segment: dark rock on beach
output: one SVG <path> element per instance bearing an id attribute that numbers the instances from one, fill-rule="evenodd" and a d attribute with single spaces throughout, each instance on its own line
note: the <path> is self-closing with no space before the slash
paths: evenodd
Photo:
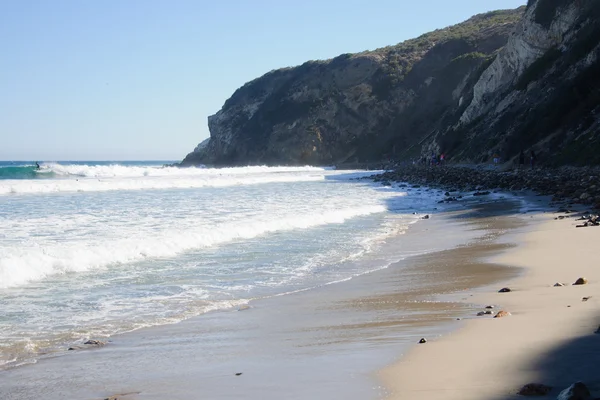
<path id="1" fill-rule="evenodd" d="M 538 383 L 530 383 L 525 385 L 519 390 L 518 394 L 524 396 L 544 396 L 549 393 L 553 388 L 550 386 Z"/>
<path id="2" fill-rule="evenodd" d="M 557 400 L 591 400 L 591 394 L 589 390 L 586 385 L 582 382 L 577 382 L 562 391 L 557 398 Z"/>
<path id="3" fill-rule="evenodd" d="M 451 188 L 465 192 L 472 191 L 474 184 L 488 190 L 475 193 L 485 193 L 490 190 L 497 189 L 508 191 L 529 190 L 542 195 L 552 196 L 554 202 L 567 202 L 571 204 L 583 203 L 581 199 L 576 195 L 581 188 L 590 186 L 592 182 L 599 182 L 594 189 L 590 189 L 600 200 L 600 168 L 579 168 L 567 167 L 551 169 L 546 168 L 522 170 L 514 169 L 498 170 L 474 166 L 452 166 L 432 167 L 421 165 L 398 165 L 393 170 L 370 177 L 376 181 L 382 181 L 419 183 L 430 187 Z M 588 215 L 586 224 L 600 224 L 597 215 Z M 444 201 L 459 200 L 461 196 L 445 197 Z M 564 213 L 568 213 L 569 208 L 563 208 L 558 211 Z"/>
<path id="4" fill-rule="evenodd" d="M 505 293 L 513 291 L 509 288 L 506 287 L 501 289 L 497 292 L 501 293 Z"/>
<path id="5" fill-rule="evenodd" d="M 68 348 L 69 351 L 78 350 L 83 350 L 93 348 L 101 347 L 106 345 L 106 342 L 101 341 L 97 340 L 87 340 L 87 341 L 80 345 L 75 345 Z"/>
<path id="6" fill-rule="evenodd" d="M 422 337 L 419 341 L 419 344 L 423 344 L 427 342 L 427 339 L 423 338 Z"/>
<path id="7" fill-rule="evenodd" d="M 574 285 L 583 285 L 588 283 L 588 279 L 584 277 L 581 277 L 577 279 L 575 283 L 572 284 Z"/>

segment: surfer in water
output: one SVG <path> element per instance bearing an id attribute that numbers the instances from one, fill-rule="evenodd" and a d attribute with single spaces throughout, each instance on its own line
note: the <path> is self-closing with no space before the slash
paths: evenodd
<path id="1" fill-rule="evenodd" d="M 36 170 L 39 170 L 40 168 L 40 166 L 38 162 L 35 162 L 36 168 Z"/>

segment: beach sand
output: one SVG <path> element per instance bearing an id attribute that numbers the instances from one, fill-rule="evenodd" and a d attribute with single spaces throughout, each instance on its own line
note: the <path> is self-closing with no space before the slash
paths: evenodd
<path id="1" fill-rule="evenodd" d="M 382 370 L 379 375 L 390 392 L 389 399 L 445 399 L 523 399 L 517 392 L 526 383 L 542 383 L 553 387 L 552 391 L 542 398 L 555 399 L 560 392 L 576 381 L 583 381 L 597 398 L 600 394 L 600 335 L 594 334 L 600 322 L 600 266 L 598 260 L 600 227 L 575 228 L 575 218 L 554 221 L 555 214 L 537 213 L 528 228 L 528 232 L 510 235 L 508 241 L 519 244 L 486 261 L 493 263 L 523 268 L 523 273 L 517 278 L 472 292 L 468 302 L 494 306 L 494 312 L 505 310 L 513 315 L 501 318 L 493 318 L 489 315 L 462 319 L 460 329 L 430 340 L 426 343 L 414 346 L 393 365 Z M 590 283 L 583 285 L 571 285 L 580 277 L 586 277 Z M 497 293 L 505 285 L 514 290 L 509 293 Z M 552 287 L 556 282 L 565 283 L 565 287 Z M 585 302 L 582 297 L 594 296 Z"/>

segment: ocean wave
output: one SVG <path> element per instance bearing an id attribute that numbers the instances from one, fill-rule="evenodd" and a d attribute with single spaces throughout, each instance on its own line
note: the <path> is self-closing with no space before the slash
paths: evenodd
<path id="1" fill-rule="evenodd" d="M 4 248 L 0 258 L 0 287 L 4 288 L 16 286 L 45 278 L 52 275 L 74 272 L 81 272 L 106 267 L 110 265 L 126 264 L 149 259 L 172 257 L 184 252 L 218 245 L 236 240 L 250 239 L 262 235 L 274 232 L 308 228 L 329 224 L 338 224 L 355 217 L 383 212 L 387 209 L 381 205 L 361 207 L 292 216 L 276 219 L 251 219 L 226 223 L 218 226 L 199 227 L 182 231 L 165 231 L 151 237 L 141 236 L 118 240 L 110 240 L 94 244 L 72 243 L 55 244 L 48 246 L 39 246 L 12 248 Z"/>
<path id="2" fill-rule="evenodd" d="M 28 179 L 49 178 L 55 177 L 54 172 L 48 168 L 44 168 L 40 167 L 39 169 L 34 165 L 26 165 L 22 166 L 6 166 L 0 167 L 0 180 L 24 180 Z"/>
<path id="3" fill-rule="evenodd" d="M 165 189 L 215 187 L 221 187 L 283 182 L 301 182 L 323 180 L 327 169 L 315 167 L 270 167 L 260 166 L 216 169 L 206 168 L 148 167 L 113 165 L 77 165 L 43 164 L 37 172 L 34 167 L 5 167 L 0 170 L 24 169 L 37 178 L 41 176 L 48 178 L 53 177 L 57 179 L 13 179 L 0 182 L 0 195 L 36 193 L 75 192 L 90 192 L 120 190 Z"/>

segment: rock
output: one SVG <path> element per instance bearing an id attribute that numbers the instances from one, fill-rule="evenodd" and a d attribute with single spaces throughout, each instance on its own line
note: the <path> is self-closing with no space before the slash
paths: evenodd
<path id="1" fill-rule="evenodd" d="M 481 311 L 477 313 L 477 316 L 484 316 L 486 313 L 487 312 Z"/>
<path id="2" fill-rule="evenodd" d="M 428 341 L 424 338 L 422 338 L 419 340 L 419 344 L 423 344 L 427 342 Z"/>
<path id="3" fill-rule="evenodd" d="M 584 302 L 589 300 L 592 296 L 586 296 L 588 297 L 583 297 L 582 300 Z"/>
<path id="4" fill-rule="evenodd" d="M 524 396 L 544 396 L 552 390 L 552 387 L 543 384 L 535 383 L 528 383 L 519 390 L 518 394 Z"/>
<path id="5" fill-rule="evenodd" d="M 509 288 L 506 287 L 501 289 L 500 288 L 499 293 L 505 293 L 513 291 Z"/>
<path id="6" fill-rule="evenodd" d="M 573 285 L 583 285 L 588 283 L 588 282 L 587 278 L 583 277 L 579 277 Z"/>
<path id="7" fill-rule="evenodd" d="M 428 215 L 426 215 L 421 218 L 423 219 L 428 219 L 431 217 Z"/>
<path id="8" fill-rule="evenodd" d="M 495 307 L 493 305 L 489 305 L 484 308 L 488 309 L 492 309 Z"/>
<path id="9" fill-rule="evenodd" d="M 583 382 L 576 382 L 563 391 L 558 395 L 557 400 L 587 400 L 591 398 L 591 394 L 586 386 Z"/>
<path id="10" fill-rule="evenodd" d="M 242 374 L 242 372 L 239 372 L 234 374 L 237 376 L 243 375 Z"/>
<path id="11" fill-rule="evenodd" d="M 565 284 L 557 282 L 558 283 L 556 283 L 552 286 L 557 287 L 561 287 L 565 286 Z"/>
<path id="12" fill-rule="evenodd" d="M 488 195 L 491 193 L 488 191 L 478 191 L 473 194 L 473 196 L 481 196 Z"/>
<path id="13" fill-rule="evenodd" d="M 241 305 L 238 307 L 238 311 L 242 311 L 249 310 L 251 307 L 250 306 L 246 304 L 247 305 Z"/>
<path id="14" fill-rule="evenodd" d="M 501 310 L 493 317 L 496 318 L 500 318 L 504 317 L 512 315 L 510 314 L 512 313 L 505 311 Z"/>
<path id="15" fill-rule="evenodd" d="M 489 315 L 493 314 L 494 313 L 490 310 L 486 310 L 484 313 L 484 314 Z"/>
<path id="16" fill-rule="evenodd" d="M 95 340 L 89 340 L 85 342 L 84 341 L 84 345 L 102 346 L 106 344 L 106 343 L 101 341 Z"/>
<path id="17" fill-rule="evenodd" d="M 92 347 L 101 347 L 103 346 L 107 343 L 102 341 L 96 340 L 89 340 L 80 345 L 75 345 L 68 348 L 69 351 L 78 350 L 83 350 L 88 349 Z"/>

